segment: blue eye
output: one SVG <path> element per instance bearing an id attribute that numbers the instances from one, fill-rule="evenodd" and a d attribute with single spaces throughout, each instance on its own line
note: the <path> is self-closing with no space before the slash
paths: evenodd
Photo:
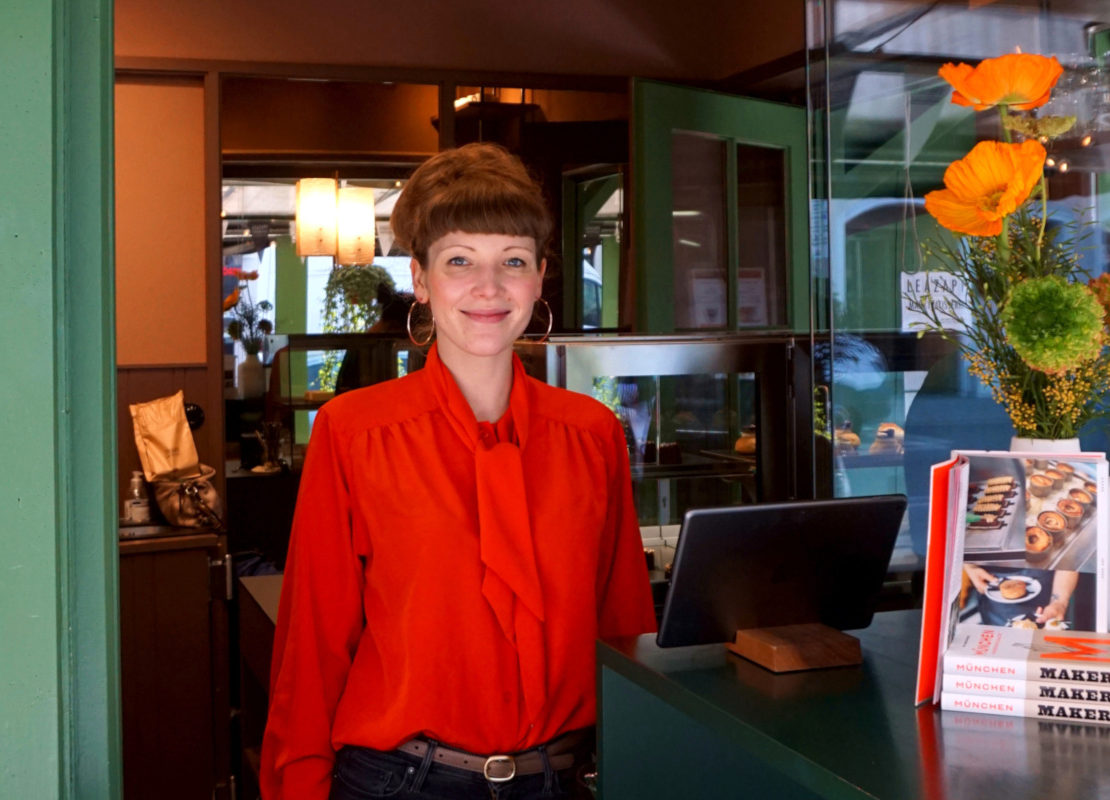
<path id="1" fill-rule="evenodd" d="M 466 265 L 467 261 L 466 257 L 460 256 L 454 256 L 448 260 L 447 264 L 461 266 Z"/>
<path id="2" fill-rule="evenodd" d="M 509 266 L 518 267 L 522 267 L 527 265 L 525 260 L 518 258 L 508 258 L 505 263 Z"/>

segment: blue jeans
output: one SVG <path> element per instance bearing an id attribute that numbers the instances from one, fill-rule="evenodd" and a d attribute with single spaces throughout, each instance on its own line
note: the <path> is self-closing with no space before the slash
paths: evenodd
<path id="1" fill-rule="evenodd" d="M 528 800 L 571 800 L 591 798 L 592 794 L 577 777 L 578 766 L 557 772 L 549 769 L 542 773 L 520 776 L 499 784 L 489 783 L 481 774 L 433 762 L 431 749 L 424 758 L 396 751 L 383 752 L 363 747 L 345 746 L 338 752 L 333 771 L 329 800 L 366 800 L 370 798 L 395 798 L 399 800 Z"/>

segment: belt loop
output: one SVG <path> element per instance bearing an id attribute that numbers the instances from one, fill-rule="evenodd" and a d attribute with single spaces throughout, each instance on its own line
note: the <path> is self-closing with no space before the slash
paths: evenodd
<path id="1" fill-rule="evenodd" d="M 409 791 L 416 792 L 421 791 L 424 782 L 433 760 L 435 752 L 438 746 L 438 741 L 426 737 L 427 748 Z"/>
<path id="2" fill-rule="evenodd" d="M 541 743 L 536 748 L 541 758 L 544 772 L 544 785 L 542 791 L 541 796 L 546 797 L 553 797 L 559 792 L 558 781 L 558 777 L 551 767 L 546 745 Z"/>

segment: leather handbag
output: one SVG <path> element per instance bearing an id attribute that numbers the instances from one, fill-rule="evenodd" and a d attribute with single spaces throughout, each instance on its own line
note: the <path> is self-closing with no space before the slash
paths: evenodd
<path id="1" fill-rule="evenodd" d="M 155 498 L 159 508 L 169 524 L 181 527 L 211 527 L 224 531 L 221 499 L 211 481 L 215 474 L 215 469 L 205 464 L 199 464 L 200 473 L 187 477 L 157 479 L 153 483 Z"/>

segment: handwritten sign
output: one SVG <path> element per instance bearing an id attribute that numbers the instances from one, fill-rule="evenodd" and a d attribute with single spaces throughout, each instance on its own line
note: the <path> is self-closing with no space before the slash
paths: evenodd
<path id="1" fill-rule="evenodd" d="M 901 318 L 901 329 L 907 332 L 916 332 L 931 324 L 930 317 L 939 318 L 941 325 L 947 330 L 961 330 L 971 317 L 966 306 L 967 289 L 959 277 L 945 271 L 922 271 L 918 272 L 902 272 L 900 276 Z M 923 310 L 928 309 L 929 315 Z"/>

